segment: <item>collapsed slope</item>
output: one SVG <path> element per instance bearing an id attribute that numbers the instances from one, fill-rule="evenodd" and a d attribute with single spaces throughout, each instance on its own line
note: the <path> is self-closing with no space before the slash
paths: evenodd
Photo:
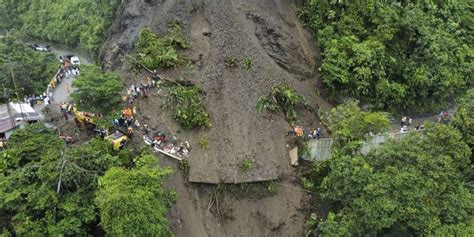
<path id="1" fill-rule="evenodd" d="M 181 72 L 187 70 L 186 79 L 192 81 L 201 87 L 205 94 L 205 104 L 211 116 L 213 127 L 203 133 L 209 141 L 209 149 L 195 149 L 190 158 L 190 181 L 209 183 L 240 183 L 276 179 L 291 169 L 285 145 L 285 135 L 289 127 L 282 116 L 274 116 L 271 120 L 257 114 L 255 107 L 259 97 L 267 93 L 272 85 L 281 82 L 286 83 L 297 90 L 315 107 L 327 105 L 317 94 L 315 75 L 317 52 L 312 43 L 310 34 L 303 29 L 295 14 L 295 3 L 286 1 L 165 1 L 150 0 L 146 1 L 124 1 L 110 30 L 108 39 L 104 45 L 100 57 L 104 66 L 110 69 L 124 69 L 122 52 L 132 52 L 137 35 L 143 27 L 148 27 L 160 34 L 166 33 L 168 22 L 175 20 L 182 22 L 184 34 L 191 40 L 191 49 L 184 52 L 187 58 L 195 63 L 190 73 L 189 69 L 160 71 L 166 76 L 177 78 Z M 241 60 L 248 58 L 252 60 L 252 69 L 247 71 L 242 67 L 227 67 L 225 61 L 231 58 Z M 238 165 L 247 158 L 254 161 L 254 168 L 248 172 L 243 172 Z M 185 132 L 182 136 L 187 136 L 194 147 L 198 147 L 197 133 Z M 163 111 L 159 111 L 159 105 L 152 105 L 157 111 L 147 109 L 148 116 L 154 117 L 162 116 Z"/>

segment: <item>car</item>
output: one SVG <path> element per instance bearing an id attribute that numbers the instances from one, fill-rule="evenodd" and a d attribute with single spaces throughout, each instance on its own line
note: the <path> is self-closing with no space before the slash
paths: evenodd
<path id="1" fill-rule="evenodd" d="M 50 51 L 50 46 L 46 45 L 30 44 L 32 45 L 29 45 L 31 48 L 37 51 L 45 52 Z"/>

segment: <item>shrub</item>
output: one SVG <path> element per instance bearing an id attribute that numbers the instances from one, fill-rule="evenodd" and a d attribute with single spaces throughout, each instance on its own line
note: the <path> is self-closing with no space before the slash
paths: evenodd
<path id="1" fill-rule="evenodd" d="M 202 135 L 200 135 L 199 142 L 200 147 L 205 150 L 208 149 L 209 145 L 208 140 Z"/>
<path id="2" fill-rule="evenodd" d="M 191 86 L 187 87 L 183 86 L 175 86 L 170 89 L 167 103 L 171 108 L 173 118 L 179 122 L 183 128 L 190 129 L 197 127 L 211 127 L 209 116 L 205 109 L 202 99 L 199 92 L 199 87 L 195 86 Z"/>
<path id="3" fill-rule="evenodd" d="M 185 62 L 184 58 L 177 54 L 176 47 L 183 48 L 189 48 L 190 44 L 188 40 L 183 36 L 180 25 L 176 22 L 170 24 L 169 33 L 163 37 L 159 37 L 148 28 L 143 29 L 140 34 L 137 43 L 137 56 L 136 54 L 137 61 L 134 67 L 139 68 L 143 66 L 147 67 L 148 69 L 160 67 L 171 67 L 179 65 Z"/>
<path id="4" fill-rule="evenodd" d="M 242 62 L 243 65 L 246 70 L 250 70 L 252 68 L 252 64 L 253 62 L 251 58 L 245 58 Z"/>
<path id="5" fill-rule="evenodd" d="M 166 45 L 168 45 L 173 46 L 185 49 L 190 47 L 190 43 L 185 37 L 182 33 L 181 27 L 179 23 L 176 21 L 174 21 L 168 25 L 170 29 L 168 35 L 164 38 Z"/>
<path id="6" fill-rule="evenodd" d="M 273 112 L 277 112 L 281 110 L 285 115 L 288 122 L 292 124 L 296 122 L 298 116 L 297 109 L 302 108 L 308 107 L 308 104 L 303 96 L 299 95 L 295 90 L 291 88 L 287 85 L 279 83 L 273 86 L 270 93 L 268 95 L 260 97 L 257 103 L 257 112 L 261 112 L 265 108 Z"/>
<path id="7" fill-rule="evenodd" d="M 239 166 L 242 171 L 247 172 L 253 169 L 254 165 L 254 162 L 253 161 L 249 159 L 246 159 L 242 161 Z"/>
<path id="8" fill-rule="evenodd" d="M 148 68 L 167 67 L 171 67 L 180 64 L 180 61 L 177 54 L 176 50 L 163 39 L 159 37 L 149 29 L 143 29 L 140 34 L 137 45 L 138 51 L 136 58 L 137 58 L 137 65 L 134 66 L 138 69 L 142 65 Z"/>
<path id="9" fill-rule="evenodd" d="M 190 167 L 188 161 L 186 160 L 180 160 L 178 166 L 179 164 L 179 169 L 183 171 L 184 176 L 186 176 L 186 178 L 189 174 Z"/>

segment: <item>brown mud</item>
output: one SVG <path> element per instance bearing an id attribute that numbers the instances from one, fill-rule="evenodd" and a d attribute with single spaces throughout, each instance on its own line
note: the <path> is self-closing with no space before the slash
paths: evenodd
<path id="1" fill-rule="evenodd" d="M 183 130 L 171 117 L 170 112 L 161 107 L 164 99 L 163 91 L 155 89 L 148 98 L 136 101 L 140 122 L 156 129 L 165 129 L 180 139 L 191 142 L 189 181 L 179 169 L 176 161 L 160 156 L 161 164 L 173 167 L 177 172 L 167 180 L 167 186 L 177 191 L 178 199 L 169 214 L 173 232 L 178 236 L 304 236 L 304 224 L 308 214 L 304 204 L 310 196 L 300 188 L 295 168 L 290 165 L 285 136 L 290 127 L 281 114 L 258 114 L 255 108 L 259 97 L 268 93 L 273 84 L 286 83 L 302 94 L 313 107 L 326 109 L 331 106 L 319 94 L 317 69 L 319 54 L 311 35 L 302 25 L 296 14 L 299 2 L 279 0 L 246 1 L 242 0 L 218 1 L 124 0 L 119 10 L 100 54 L 100 60 L 103 66 L 123 73 L 125 84 L 142 81 L 144 76 L 130 74 L 123 52 L 132 53 L 135 40 L 142 27 L 148 27 L 160 35 L 167 34 L 167 23 L 177 20 L 182 24 L 183 31 L 191 43 L 190 49 L 179 51 L 193 62 L 192 66 L 183 66 L 173 69 L 159 71 L 165 78 L 190 80 L 201 88 L 205 96 L 204 103 L 211 117 L 212 128 L 203 130 Z M 212 186 L 195 183 L 235 183 L 260 181 L 277 179 L 278 194 L 260 199 L 229 197 L 222 207 L 230 215 L 224 220 L 208 207 L 212 201 Z M 320 125 L 315 116 L 307 116 L 300 121 L 303 126 L 314 128 Z M 239 166 L 242 161 L 250 158 L 255 165 L 251 171 L 243 171 Z M 209 146 L 206 150 L 200 147 L 199 140 L 203 137 L 208 141 Z M 253 66 L 247 71 L 241 62 L 245 59 L 250 59 Z M 237 59 L 237 66 L 229 67 L 225 62 L 229 59 Z"/>

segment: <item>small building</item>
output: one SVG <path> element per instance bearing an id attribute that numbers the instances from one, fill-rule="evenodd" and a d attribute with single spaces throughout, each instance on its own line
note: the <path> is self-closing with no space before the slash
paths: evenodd
<path id="1" fill-rule="evenodd" d="M 24 125 L 25 124 L 29 124 L 34 123 L 40 121 L 45 118 L 28 104 L 24 103 L 15 103 L 11 102 L 9 103 L 0 105 L 0 139 L 6 139 L 12 134 L 13 130 Z"/>

